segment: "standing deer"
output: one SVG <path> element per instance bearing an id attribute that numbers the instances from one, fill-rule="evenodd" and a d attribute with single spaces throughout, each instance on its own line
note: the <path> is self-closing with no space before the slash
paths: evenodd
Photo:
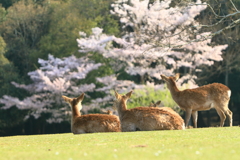
<path id="1" fill-rule="evenodd" d="M 75 98 L 69 98 L 65 96 L 62 96 L 62 97 L 66 103 L 67 102 L 70 106 L 72 110 L 71 129 L 72 133 L 75 134 L 89 133 L 100 132 L 120 132 L 120 122 L 118 117 L 114 115 L 99 114 L 95 114 L 81 115 L 80 111 L 82 108 L 81 102 L 83 101 L 84 97 L 84 93 L 82 93 L 79 97 Z"/>
<path id="2" fill-rule="evenodd" d="M 178 74 L 177 74 L 173 77 L 168 77 L 164 75 L 161 75 L 161 78 L 166 82 L 167 86 L 171 93 L 173 99 L 179 106 L 182 110 L 186 111 L 185 118 L 185 125 L 187 126 L 191 116 L 192 115 L 194 126 L 197 129 L 197 125 L 198 111 L 207 110 L 212 109 L 210 108 L 215 108 L 217 112 L 220 117 L 221 123 L 220 121 L 220 126 L 223 127 L 225 119 L 226 119 L 226 115 L 228 116 L 230 124 L 231 127 L 232 125 L 232 112 L 229 110 L 228 105 L 230 99 L 231 91 L 228 87 L 222 84 L 218 83 L 214 83 L 203 86 L 193 89 L 186 89 L 182 91 L 180 91 L 176 85 L 176 81 L 177 81 L 180 75 Z"/>
<path id="3" fill-rule="evenodd" d="M 177 130 L 185 129 L 184 122 L 182 118 L 177 114 L 178 113 L 174 114 L 173 113 L 163 109 L 154 107 L 138 107 L 130 109 L 127 109 L 127 105 L 126 104 L 128 99 L 130 98 L 133 91 L 131 91 L 125 95 L 122 95 L 118 94 L 115 90 L 115 96 L 116 98 L 115 105 L 117 108 L 121 124 L 121 129 L 123 132 L 130 131 L 139 131 L 164 130 L 170 130 L 179 129 Z"/>

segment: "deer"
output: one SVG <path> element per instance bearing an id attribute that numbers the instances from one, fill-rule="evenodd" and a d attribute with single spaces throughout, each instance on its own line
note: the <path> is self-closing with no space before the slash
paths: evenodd
<path id="1" fill-rule="evenodd" d="M 112 111 L 108 109 L 109 110 L 102 109 L 101 112 L 103 114 L 113 115 L 113 111 Z"/>
<path id="2" fill-rule="evenodd" d="M 116 99 L 115 101 L 115 105 L 117 109 L 121 125 L 121 128 L 122 132 L 141 131 L 163 130 L 181 130 L 185 129 L 185 125 L 183 120 L 180 115 L 176 114 L 164 109 L 153 107 L 138 107 L 130 109 L 127 109 L 127 101 L 131 96 L 133 91 L 131 91 L 124 95 L 120 95 L 115 90 L 115 95 Z"/>
<path id="3" fill-rule="evenodd" d="M 187 89 L 180 91 L 176 85 L 176 81 L 179 79 L 180 75 L 178 72 L 175 76 L 172 76 L 168 77 L 164 75 L 160 75 L 163 81 L 165 81 L 173 99 L 178 105 L 181 109 L 185 111 L 185 117 L 184 121 L 187 128 L 191 115 L 192 115 L 193 122 L 194 128 L 197 128 L 198 111 L 210 110 L 211 108 L 215 108 L 220 118 L 220 127 L 223 127 L 227 116 L 229 120 L 229 125 L 232 126 L 232 113 L 229 109 L 228 106 L 230 99 L 231 94 L 231 90 L 226 86 L 220 83 L 214 83 L 198 87 L 198 88 L 191 89 Z"/>
<path id="4" fill-rule="evenodd" d="M 162 108 L 160 109 L 168 110 L 168 111 L 173 113 L 171 114 L 175 114 L 177 115 L 179 114 L 172 109 L 173 108 L 167 107 L 163 107 L 165 106 L 160 107 L 160 103 L 161 105 L 161 100 L 158 101 L 154 103 L 149 103 L 151 104 L 147 107 L 158 107 Z"/>
<path id="5" fill-rule="evenodd" d="M 148 107 L 158 107 L 161 103 L 161 101 L 158 101 L 154 103 L 150 103 Z"/>
<path id="6" fill-rule="evenodd" d="M 70 98 L 66 96 L 62 95 L 63 100 L 69 104 L 71 108 L 72 112 L 71 123 L 71 132 L 74 134 L 92 133 L 101 132 L 119 132 L 121 131 L 120 122 L 118 117 L 114 115 L 100 114 L 93 114 L 81 115 L 80 109 L 81 111 L 82 107 L 82 104 L 81 104 L 84 98 L 84 93 L 83 93 L 78 97 L 74 98 Z"/>

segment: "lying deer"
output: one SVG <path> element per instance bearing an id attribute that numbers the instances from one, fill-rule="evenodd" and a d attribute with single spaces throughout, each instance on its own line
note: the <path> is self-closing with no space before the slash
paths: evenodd
<path id="1" fill-rule="evenodd" d="M 115 105 L 117 109 L 119 116 L 121 124 L 121 128 L 123 132 L 130 131 L 138 131 L 163 130 L 171 130 L 178 129 L 180 130 L 185 128 L 183 119 L 177 114 L 174 114 L 164 109 L 153 107 L 138 107 L 130 109 L 127 109 L 127 105 L 126 104 L 128 99 L 130 98 L 133 91 L 131 91 L 125 95 L 122 95 L 118 94 L 115 90 L 115 96 L 116 98 Z"/>
<path id="2" fill-rule="evenodd" d="M 164 75 L 161 75 L 161 78 L 166 82 L 167 86 L 171 93 L 173 99 L 179 106 L 182 110 L 186 111 L 185 118 L 185 125 L 187 126 L 191 116 L 192 115 L 194 126 L 196 129 L 197 127 L 197 123 L 198 111 L 207 110 L 212 109 L 210 108 L 215 108 L 221 120 L 220 125 L 222 127 L 226 118 L 226 114 L 228 117 L 230 122 L 230 126 L 232 126 L 232 112 L 229 110 L 228 105 L 230 99 L 231 91 L 228 87 L 222 84 L 218 83 L 214 83 L 203 86 L 193 89 L 188 89 L 181 91 L 180 91 L 176 85 L 176 82 L 179 77 L 179 74 L 177 74 L 173 77 L 168 77 Z"/>
<path id="3" fill-rule="evenodd" d="M 176 116 L 180 115 L 171 108 L 169 107 L 160 107 L 161 102 L 162 101 L 158 101 L 155 103 L 149 103 L 151 104 L 147 107 L 159 107 L 162 109 L 167 110 L 173 114 L 177 115 Z"/>
<path id="4" fill-rule="evenodd" d="M 84 97 L 84 93 L 79 96 L 80 97 L 74 98 L 69 98 L 65 96 L 62 96 L 62 97 L 66 103 L 67 102 L 70 106 L 72 110 L 71 130 L 73 134 L 91 133 L 98 132 L 120 132 L 120 122 L 118 117 L 114 115 L 99 114 L 95 114 L 81 115 L 80 111 L 82 108 L 81 102 L 83 101 Z"/>
<path id="5" fill-rule="evenodd" d="M 156 103 L 151 103 L 150 102 L 149 107 L 158 107 L 161 103 L 161 101 L 157 101 Z"/>
<path id="6" fill-rule="evenodd" d="M 102 109 L 101 112 L 103 114 L 113 115 L 113 111 L 109 110 Z"/>

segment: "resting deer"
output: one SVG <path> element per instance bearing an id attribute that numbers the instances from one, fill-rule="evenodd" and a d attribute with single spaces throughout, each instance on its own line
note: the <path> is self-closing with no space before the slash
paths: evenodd
<path id="1" fill-rule="evenodd" d="M 198 111 L 207 110 L 212 109 L 210 108 L 215 108 L 221 120 L 220 125 L 222 127 L 226 118 L 226 114 L 228 116 L 230 124 L 231 127 L 232 125 L 232 112 L 229 110 L 228 105 L 230 99 L 231 91 L 228 87 L 222 84 L 218 83 L 214 83 L 203 86 L 193 89 L 188 89 L 181 91 L 180 91 L 176 85 L 176 81 L 179 77 L 179 74 L 177 74 L 173 77 L 168 77 L 164 75 L 161 75 L 161 78 L 166 82 L 167 86 L 171 93 L 173 99 L 179 106 L 182 110 L 186 111 L 185 118 L 185 125 L 187 126 L 191 116 L 192 115 L 194 126 L 197 129 L 197 125 Z"/>
<path id="2" fill-rule="evenodd" d="M 119 116 L 121 124 L 121 129 L 123 132 L 130 131 L 138 131 L 163 130 L 171 130 L 178 129 L 180 130 L 185 128 L 183 119 L 177 114 L 178 113 L 174 114 L 173 113 L 163 109 L 154 107 L 138 107 L 130 109 L 127 109 L 127 105 L 126 104 L 128 99 L 131 97 L 132 91 L 131 91 L 125 95 L 122 95 L 118 94 L 115 90 L 115 96 L 116 98 L 115 105 L 117 109 Z"/>
<path id="3" fill-rule="evenodd" d="M 80 97 L 74 98 L 69 98 L 65 96 L 62 96 L 62 97 L 70 106 L 72 110 L 71 130 L 73 134 L 91 133 L 98 132 L 120 132 L 120 122 L 118 117 L 113 115 L 99 114 L 95 114 L 81 115 L 80 111 L 82 108 L 81 102 L 83 101 L 84 97 L 84 93 L 79 96 Z"/>
<path id="4" fill-rule="evenodd" d="M 101 112 L 103 114 L 113 115 L 113 111 L 109 110 L 102 109 Z"/>
<path id="5" fill-rule="evenodd" d="M 169 107 L 160 107 L 161 102 L 162 101 L 158 101 L 155 103 L 149 103 L 151 104 L 147 107 L 159 107 L 162 109 L 167 110 L 173 114 L 176 114 L 177 116 L 180 115 L 171 108 Z"/>
<path id="6" fill-rule="evenodd" d="M 149 107 L 158 107 L 161 103 L 161 101 L 157 101 L 156 103 L 151 103 L 150 102 Z"/>

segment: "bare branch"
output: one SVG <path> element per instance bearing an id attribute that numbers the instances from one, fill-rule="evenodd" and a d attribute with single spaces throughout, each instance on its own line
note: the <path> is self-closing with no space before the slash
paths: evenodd
<path id="1" fill-rule="evenodd" d="M 239 12 L 235 5 L 232 1 L 233 0 L 230 0 L 231 3 L 236 11 Z"/>
<path id="2" fill-rule="evenodd" d="M 232 22 L 232 23 L 220 30 L 211 34 L 211 36 L 214 36 L 220 34 L 226 30 L 230 29 L 234 27 L 240 23 L 240 19 L 238 19 Z"/>
<path id="3" fill-rule="evenodd" d="M 235 16 L 238 14 L 240 14 L 240 11 L 236 11 L 238 12 L 235 12 L 231 14 L 229 14 L 225 16 L 216 16 L 218 17 L 222 17 L 222 19 L 218 21 L 218 22 L 211 25 L 201 25 L 201 27 L 207 27 L 208 28 L 216 26 L 220 24 L 225 20 L 230 17 Z M 215 16 L 215 13 L 213 10 L 214 14 Z"/>

